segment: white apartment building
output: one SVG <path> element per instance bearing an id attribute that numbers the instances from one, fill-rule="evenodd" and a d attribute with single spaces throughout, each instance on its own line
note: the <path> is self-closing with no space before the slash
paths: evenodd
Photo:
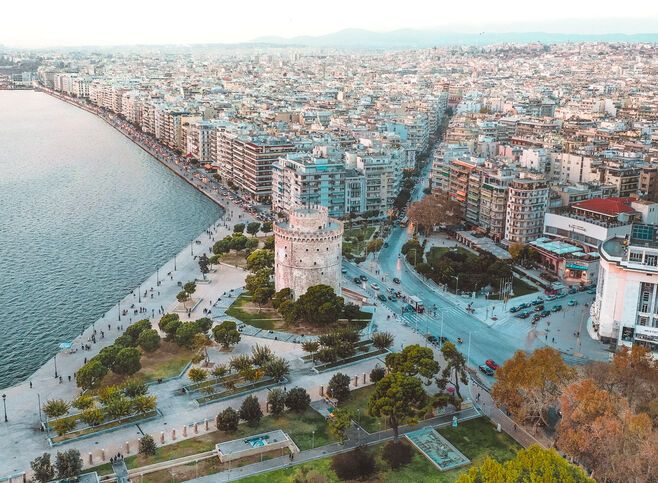
<path id="1" fill-rule="evenodd" d="M 549 187 L 545 179 L 526 173 L 521 173 L 521 177 L 510 182 L 508 196 L 505 231 L 505 239 L 511 243 L 517 242 L 527 243 L 541 236 L 543 228 L 543 222 L 548 203 Z"/>

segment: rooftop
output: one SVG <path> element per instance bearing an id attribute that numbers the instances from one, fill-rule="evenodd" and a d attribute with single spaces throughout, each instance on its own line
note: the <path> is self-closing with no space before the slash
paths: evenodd
<path id="1" fill-rule="evenodd" d="M 594 198 L 575 203 L 571 207 L 609 216 L 616 216 L 622 213 L 634 213 L 637 211 L 631 206 L 631 202 L 635 201 L 634 198 L 628 197 L 615 197 L 611 198 Z"/>

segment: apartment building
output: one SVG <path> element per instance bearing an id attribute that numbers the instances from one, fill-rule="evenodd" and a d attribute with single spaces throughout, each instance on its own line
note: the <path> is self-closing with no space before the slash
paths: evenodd
<path id="1" fill-rule="evenodd" d="M 505 230 L 505 239 L 511 243 L 517 242 L 527 243 L 541 236 L 543 228 L 543 222 L 548 203 L 549 189 L 547 181 L 542 177 L 528 173 L 522 172 L 521 177 L 510 182 L 509 186 Z"/>

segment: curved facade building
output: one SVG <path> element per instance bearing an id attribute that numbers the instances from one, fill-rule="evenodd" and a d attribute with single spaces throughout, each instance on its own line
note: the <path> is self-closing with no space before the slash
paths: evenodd
<path id="1" fill-rule="evenodd" d="M 634 224 L 629 238 L 614 237 L 604 242 L 599 249 L 601 257 L 596 297 L 591 308 L 593 326 L 603 342 L 610 342 L 612 346 L 642 344 L 658 355 L 658 227 L 651 225 L 642 225 Z"/>
<path id="2" fill-rule="evenodd" d="M 334 288 L 336 294 L 340 294 L 343 223 L 330 217 L 326 207 L 314 206 L 293 209 L 290 213 L 289 221 L 274 224 L 275 250 L 275 287 L 277 291 L 287 287 L 291 289 L 295 300 L 312 286 L 322 284 L 328 285 Z"/>

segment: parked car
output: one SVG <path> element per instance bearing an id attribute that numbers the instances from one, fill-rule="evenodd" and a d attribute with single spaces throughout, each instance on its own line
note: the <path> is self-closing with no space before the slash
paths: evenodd
<path id="1" fill-rule="evenodd" d="M 530 307 L 530 304 L 526 303 L 522 303 L 518 305 L 519 309 L 524 309 Z"/>
<path id="2" fill-rule="evenodd" d="M 393 277 L 393 282 L 397 284 L 400 284 L 400 279 L 396 277 L 394 279 Z"/>
<path id="3" fill-rule="evenodd" d="M 514 313 L 520 310 L 520 307 L 516 306 L 514 306 L 509 309 L 509 310 L 510 313 Z"/>
<path id="4" fill-rule="evenodd" d="M 494 376 L 494 371 L 489 367 L 485 365 L 480 365 L 479 368 L 480 371 L 484 374 L 488 376 Z"/>
<path id="5" fill-rule="evenodd" d="M 342 268 L 341 271 L 342 274 L 346 274 L 347 273 L 347 269 L 346 268 Z"/>
<path id="6" fill-rule="evenodd" d="M 573 306 L 577 305 L 577 301 L 574 299 L 570 299 L 568 302 L 568 306 Z"/>
<path id="7" fill-rule="evenodd" d="M 532 322 L 535 323 L 541 320 L 541 315 L 538 313 L 537 313 L 533 315 Z"/>
<path id="8" fill-rule="evenodd" d="M 493 360 L 491 359 L 489 359 L 485 361 L 485 364 L 490 368 L 494 370 L 497 370 L 498 366 L 499 367 L 497 363 Z"/>
<path id="9" fill-rule="evenodd" d="M 363 275 L 360 275 L 359 277 L 361 281 L 365 281 L 364 282 L 368 280 L 367 276 Z"/>
<path id="10" fill-rule="evenodd" d="M 556 305 L 551 308 L 552 313 L 553 312 L 558 312 L 562 310 L 562 305 Z"/>
<path id="11" fill-rule="evenodd" d="M 594 288 L 590 288 L 592 289 L 587 290 L 587 294 L 593 295 L 596 294 L 596 289 Z"/>
<path id="12" fill-rule="evenodd" d="M 579 291 L 575 288 L 573 286 L 570 290 L 569 288 L 568 294 L 572 295 L 577 293 Z"/>
<path id="13" fill-rule="evenodd" d="M 391 301 L 395 301 L 393 302 L 397 301 L 397 297 L 393 294 L 392 294 L 387 298 Z"/>
<path id="14" fill-rule="evenodd" d="M 546 301 L 553 301 L 557 299 L 558 298 L 557 295 L 553 295 L 548 297 L 547 296 Z"/>
<path id="15" fill-rule="evenodd" d="M 534 311 L 536 312 L 540 312 L 544 310 L 544 305 L 542 304 L 534 307 Z"/>
<path id="16" fill-rule="evenodd" d="M 372 289 L 377 291 L 381 289 L 380 288 L 378 284 L 376 283 L 371 283 L 370 285 Z"/>
<path id="17" fill-rule="evenodd" d="M 539 297 L 537 298 L 530 303 L 535 306 L 543 303 L 543 298 Z"/>
<path id="18" fill-rule="evenodd" d="M 517 318 L 524 319 L 528 318 L 530 316 L 530 312 L 528 311 L 524 311 L 519 313 L 516 315 Z"/>
<path id="19" fill-rule="evenodd" d="M 540 316 L 543 318 L 548 317 L 551 313 L 551 312 L 547 310 L 542 310 L 544 311 L 540 312 Z"/>
<path id="20" fill-rule="evenodd" d="M 380 301 L 384 302 L 387 301 L 387 297 L 383 294 L 381 294 L 381 293 L 377 295 L 377 297 Z"/>
<path id="21" fill-rule="evenodd" d="M 360 285 L 362 281 L 361 280 L 359 277 L 355 277 L 353 280 L 356 284 Z"/>
<path id="22" fill-rule="evenodd" d="M 427 335 L 426 338 L 427 341 L 431 343 L 435 343 L 438 342 L 438 338 L 435 336 L 431 335 Z"/>

